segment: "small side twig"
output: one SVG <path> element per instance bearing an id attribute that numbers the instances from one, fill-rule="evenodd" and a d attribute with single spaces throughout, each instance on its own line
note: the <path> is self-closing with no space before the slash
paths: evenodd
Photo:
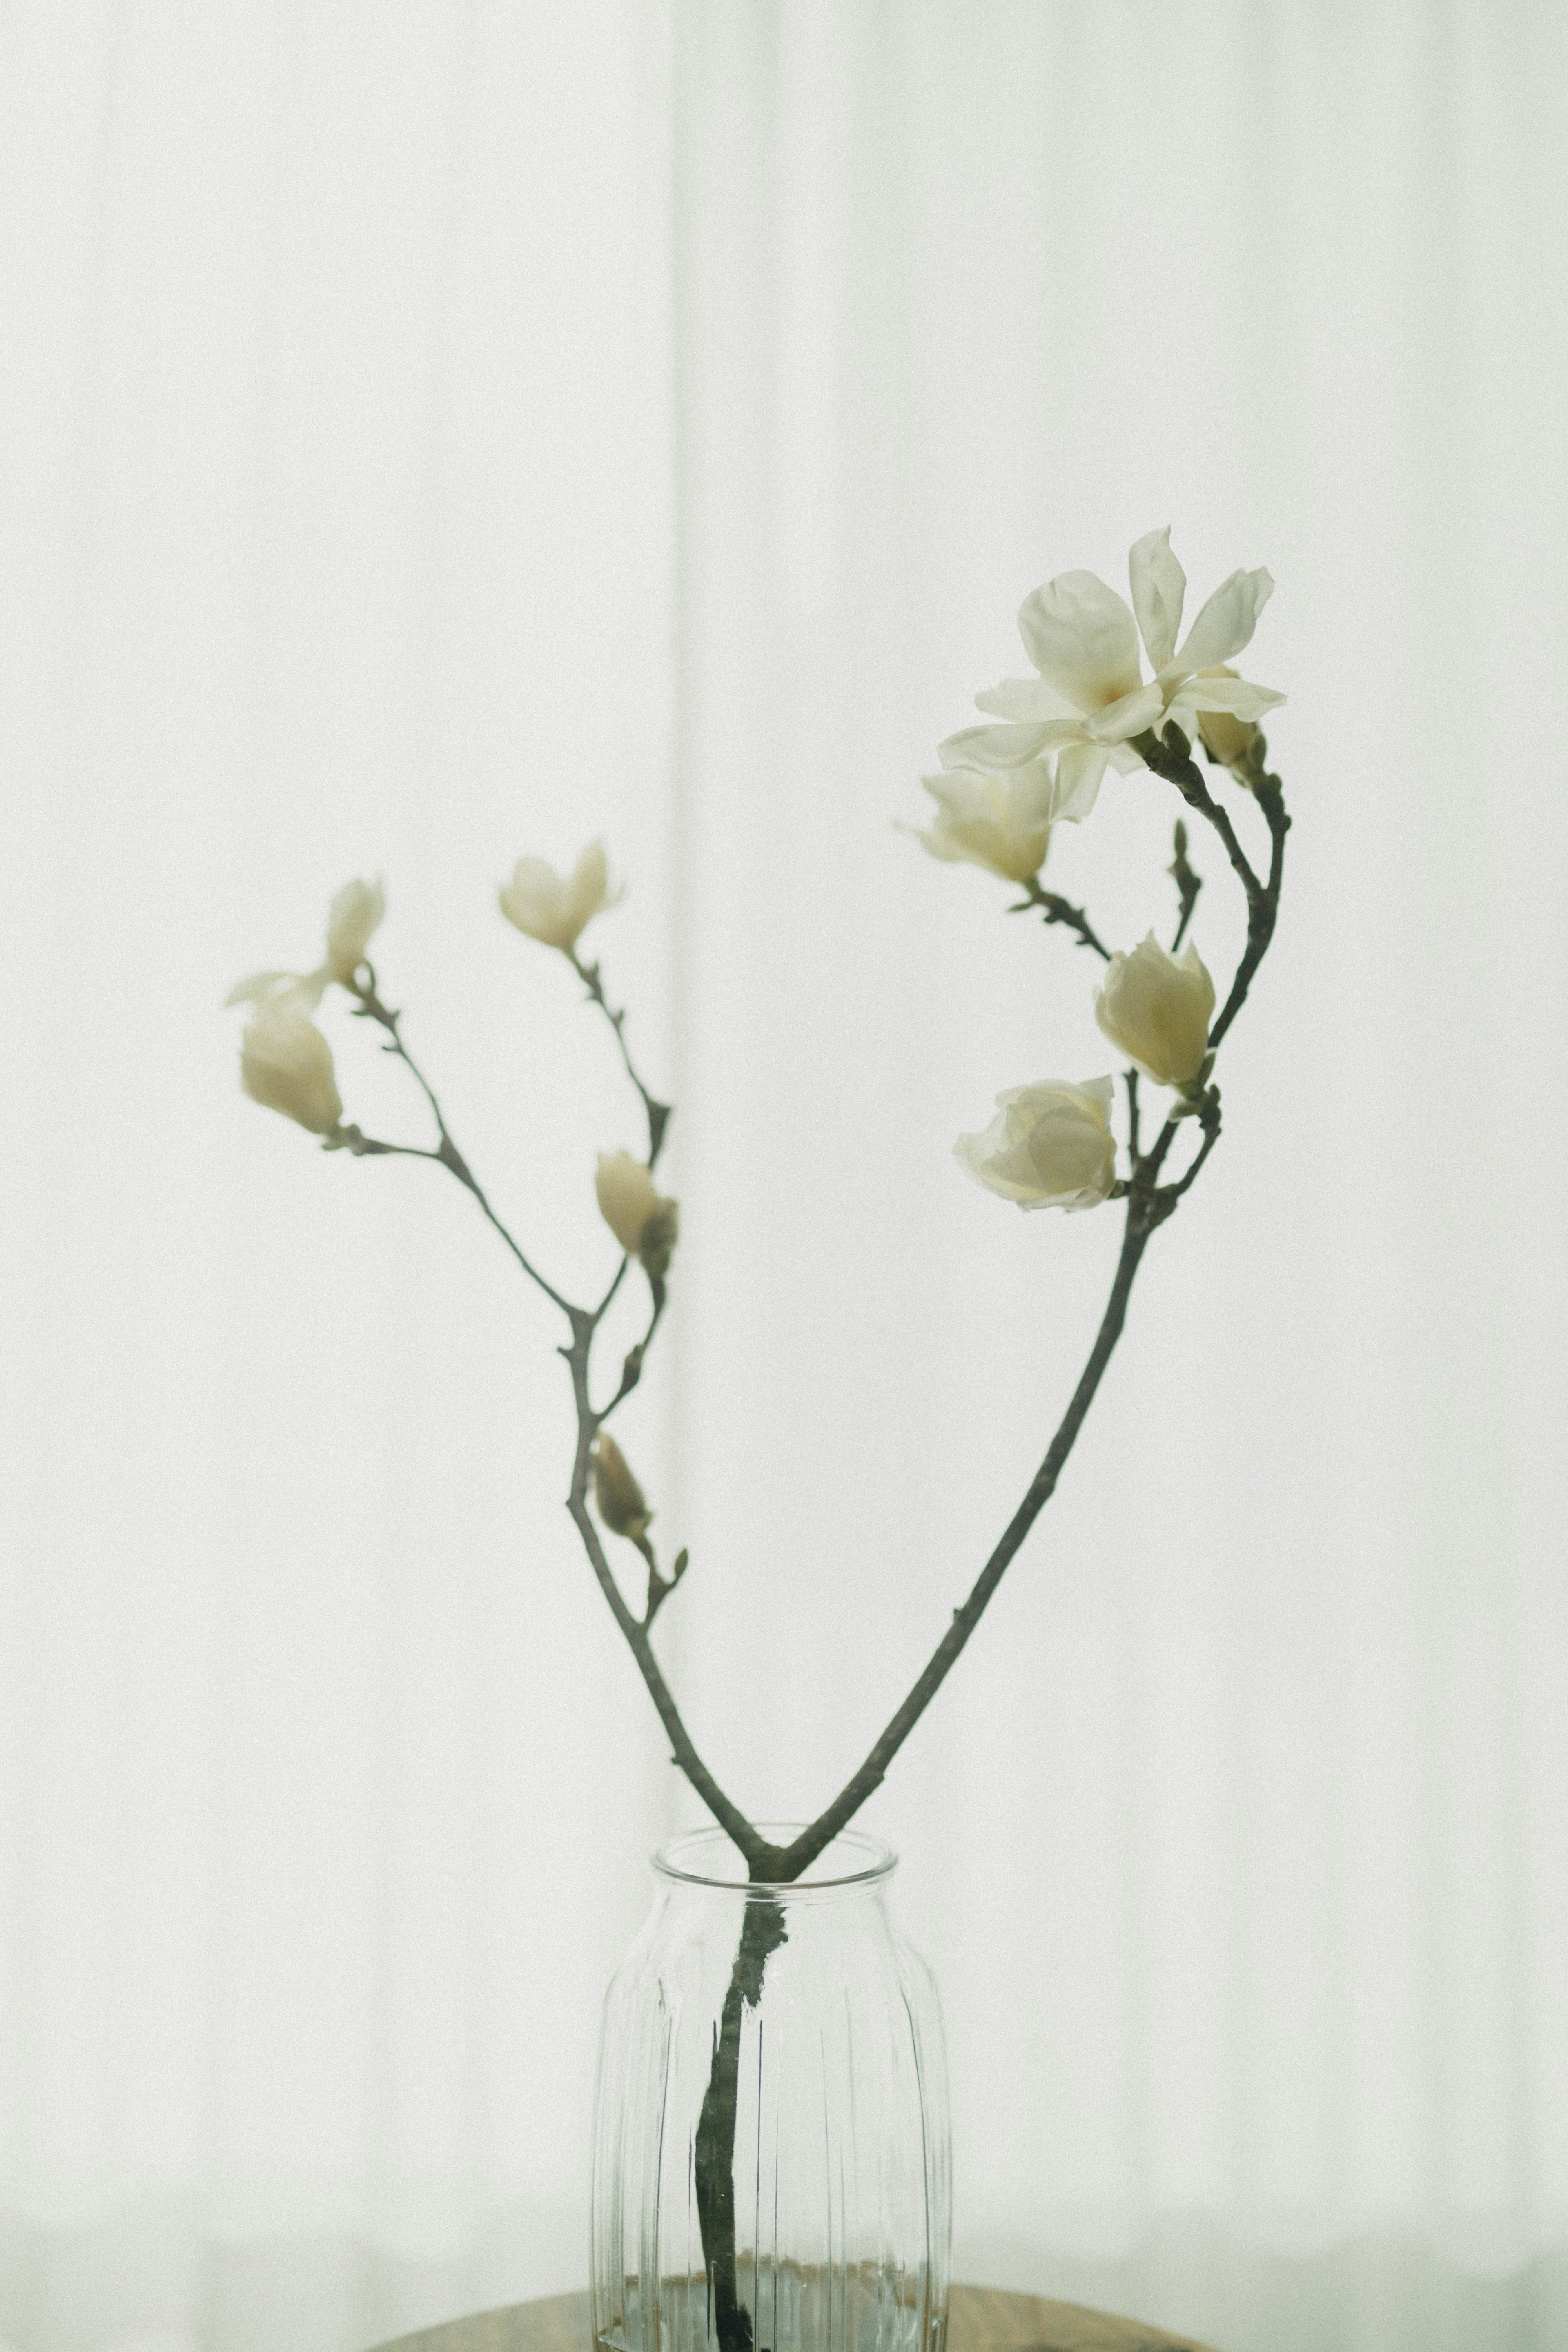
<path id="1" fill-rule="evenodd" d="M 657 1161 L 673 1107 L 658 1100 L 644 1083 L 633 1063 L 625 1035 L 626 1008 L 612 1008 L 605 992 L 598 963 L 584 964 L 573 949 L 567 950 L 572 966 L 587 990 L 592 1002 L 602 1010 L 615 1034 L 626 1070 L 644 1106 L 648 1128 L 648 1167 L 650 1171 Z"/>
<path id="2" fill-rule="evenodd" d="M 1151 731 L 1132 739 L 1131 745 L 1153 772 L 1174 783 L 1185 802 L 1205 818 L 1218 835 L 1247 894 L 1248 909 L 1247 940 L 1225 1005 L 1208 1034 L 1211 1049 L 1218 1046 L 1246 999 L 1253 977 L 1271 940 L 1277 919 L 1282 878 L 1285 837 L 1290 824 L 1279 778 L 1263 770 L 1264 740 L 1258 738 L 1258 761 L 1245 778 L 1269 829 L 1271 851 L 1268 880 L 1260 879 L 1242 849 L 1227 814 L 1212 797 L 1191 754 L 1191 747 L 1179 727 L 1172 724 L 1159 739 Z"/>
<path id="3" fill-rule="evenodd" d="M 352 1141 L 347 1147 L 363 1156 L 393 1152 L 432 1159 L 447 1168 L 468 1190 L 527 1276 L 571 1319 L 578 1311 L 534 1265 L 493 1208 L 451 1135 L 434 1090 L 408 1050 L 400 1034 L 400 1014 L 385 1006 L 378 996 L 374 969 L 367 963 L 360 967 L 368 977 L 363 981 L 357 975 L 347 984 L 357 1000 L 355 1015 L 374 1021 L 387 1033 L 388 1041 L 384 1050 L 400 1059 L 409 1070 L 425 1096 L 438 1129 L 439 1144 L 434 1152 L 383 1144 L 360 1137 L 357 1148 Z"/>
<path id="4" fill-rule="evenodd" d="M 1174 956 L 1182 947 L 1203 882 L 1187 861 L 1187 834 L 1184 823 L 1177 818 L 1173 831 L 1173 862 L 1168 870 L 1176 883 L 1180 902 L 1180 918 L 1170 952 Z"/>
<path id="5" fill-rule="evenodd" d="M 1007 912 L 1025 912 L 1033 909 L 1040 909 L 1047 926 L 1062 925 L 1075 933 L 1080 945 L 1086 946 L 1106 961 L 1110 961 L 1110 952 L 1094 931 L 1083 908 L 1075 908 L 1061 895 L 1045 890 L 1037 877 L 1030 877 L 1023 886 L 1027 896 L 1008 908 Z"/>

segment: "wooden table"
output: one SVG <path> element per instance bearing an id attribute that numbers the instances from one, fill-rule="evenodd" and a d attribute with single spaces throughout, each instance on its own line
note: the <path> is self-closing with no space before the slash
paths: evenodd
<path id="1" fill-rule="evenodd" d="M 1206 2348 L 1145 2325 L 1076 2305 L 1004 2291 L 956 2284 L 951 2289 L 948 2352 L 1205 2352 Z M 586 2291 L 532 2302 L 469 2317 L 399 2339 L 381 2352 L 589 2352 L 589 2297 Z"/>

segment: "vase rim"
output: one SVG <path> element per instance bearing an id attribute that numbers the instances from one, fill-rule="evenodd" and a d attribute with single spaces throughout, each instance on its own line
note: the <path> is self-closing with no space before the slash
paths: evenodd
<path id="1" fill-rule="evenodd" d="M 651 1862 L 656 1874 L 677 1883 L 731 1894 L 769 1891 L 790 1897 L 873 1886 L 887 1881 L 897 1865 L 898 1854 L 884 1843 L 853 1828 L 840 1831 L 797 1881 L 756 1880 L 743 1874 L 744 1862 L 725 1831 L 715 1824 L 677 1835 L 656 1852 Z M 773 1844 L 786 1844 L 810 1824 L 797 1822 L 760 1822 L 753 1826 Z M 729 1865 L 723 1873 L 700 1865 L 710 1854 Z M 813 1875 L 826 1863 L 831 1874 Z"/>

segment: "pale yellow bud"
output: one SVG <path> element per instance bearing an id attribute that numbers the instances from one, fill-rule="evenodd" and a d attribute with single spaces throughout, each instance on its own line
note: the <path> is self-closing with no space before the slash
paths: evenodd
<path id="1" fill-rule="evenodd" d="M 672 1198 L 663 1198 L 644 1225 L 638 1253 L 641 1263 L 652 1280 L 662 1281 L 666 1276 L 679 1234 L 679 1203 Z"/>
<path id="2" fill-rule="evenodd" d="M 285 998 L 264 1002 L 243 1034 L 240 1062 L 242 1088 L 257 1102 L 291 1118 L 310 1131 L 324 1136 L 333 1133 L 341 1124 L 342 1110 L 329 1043 L 300 1007 Z"/>
<path id="3" fill-rule="evenodd" d="M 1195 714 L 1197 726 L 1206 748 L 1215 760 L 1233 769 L 1245 760 L 1258 738 L 1259 729 L 1253 720 L 1237 717 L 1227 710 L 1200 709 Z M 1212 670 L 1199 674 L 1203 677 L 1237 678 L 1237 671 L 1222 664 Z"/>
<path id="4" fill-rule="evenodd" d="M 1112 956 L 1094 1001 L 1097 1023 L 1109 1040 L 1154 1082 L 1168 1087 L 1183 1087 L 1198 1078 L 1207 1055 L 1208 1027 L 1215 1004 L 1215 987 L 1192 944 L 1179 960 L 1173 959 L 1151 933 L 1131 953 Z"/>
<path id="5" fill-rule="evenodd" d="M 645 1536 L 653 1517 L 638 1483 L 617 1445 L 608 1433 L 601 1432 L 595 1440 L 593 1456 L 594 1500 L 601 1520 L 613 1532 L 637 1542 Z"/>
<path id="6" fill-rule="evenodd" d="M 333 897 L 329 914 L 326 970 L 330 979 L 348 986 L 366 955 L 369 940 L 385 914 L 385 895 L 380 878 L 373 884 L 357 879 L 345 884 Z"/>
<path id="7" fill-rule="evenodd" d="M 658 1193 L 647 1168 L 624 1150 L 598 1156 L 595 1182 L 600 1213 L 627 1255 L 640 1255 L 650 1275 L 662 1278 L 678 1234 L 678 1202 Z"/>

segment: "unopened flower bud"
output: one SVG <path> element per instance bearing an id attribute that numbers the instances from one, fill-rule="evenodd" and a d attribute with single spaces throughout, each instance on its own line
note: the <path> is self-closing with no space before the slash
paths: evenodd
<path id="1" fill-rule="evenodd" d="M 624 1150 L 598 1156 L 595 1184 L 601 1213 L 626 1254 L 639 1256 L 651 1276 L 660 1280 L 666 1273 L 678 1233 L 678 1202 L 658 1193 L 647 1168 Z"/>
<path id="2" fill-rule="evenodd" d="M 1180 1087 L 1197 1077 L 1207 1055 L 1208 1028 L 1215 1002 L 1215 983 L 1191 944 L 1179 961 L 1162 948 L 1152 931 L 1132 953 L 1113 955 L 1095 1000 L 1096 1019 L 1103 1034 L 1149 1077 L 1163 1086 Z"/>
<path id="3" fill-rule="evenodd" d="M 366 955 L 370 939 L 385 914 L 385 894 L 380 878 L 372 885 L 357 878 L 346 884 L 333 896 L 329 913 L 326 967 L 328 978 L 348 986 Z"/>
<path id="4" fill-rule="evenodd" d="M 1220 709 L 1201 709 L 1196 714 L 1197 724 L 1206 749 L 1214 760 L 1234 769 L 1244 764 L 1259 733 L 1256 722 Z M 1199 675 L 1209 677 L 1235 678 L 1237 674 L 1226 665 Z"/>
<path id="5" fill-rule="evenodd" d="M 510 883 L 502 886 L 499 895 L 502 913 L 522 933 L 570 955 L 582 930 L 596 913 L 616 903 L 621 894 L 609 889 L 606 858 L 602 843 L 596 841 L 583 852 L 570 878 L 562 878 L 543 858 L 529 856 L 519 860 Z"/>
<path id="6" fill-rule="evenodd" d="M 645 1536 L 653 1516 L 636 1477 L 612 1437 L 602 1430 L 595 1440 L 593 1457 L 594 1499 L 600 1518 L 610 1531 L 637 1542 Z"/>
<path id="7" fill-rule="evenodd" d="M 667 1275 L 679 1234 L 679 1205 L 674 1198 L 663 1198 L 644 1226 L 637 1255 L 651 1281 L 662 1282 Z"/>
<path id="8" fill-rule="evenodd" d="M 294 1119 L 310 1131 L 325 1136 L 334 1133 L 341 1123 L 342 1110 L 329 1043 L 298 1003 L 282 997 L 263 1003 L 243 1034 L 240 1062 L 242 1087 L 249 1097 Z"/>

